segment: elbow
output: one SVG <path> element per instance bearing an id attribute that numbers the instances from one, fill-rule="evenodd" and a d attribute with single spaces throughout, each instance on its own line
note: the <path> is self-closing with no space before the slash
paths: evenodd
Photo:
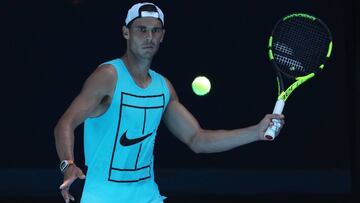
<path id="1" fill-rule="evenodd" d="M 196 133 L 191 139 L 189 142 L 189 146 L 192 151 L 197 154 L 203 153 L 207 153 L 206 152 L 204 149 L 203 139 L 201 134 L 200 133 Z"/>
<path id="2" fill-rule="evenodd" d="M 54 128 L 54 134 L 55 138 L 59 137 L 60 136 L 66 132 L 70 130 L 71 130 L 71 125 L 69 123 L 62 119 L 60 119 Z"/>
<path id="3" fill-rule="evenodd" d="M 190 149 L 196 154 L 198 154 L 203 153 L 203 152 L 200 147 L 197 146 L 193 144 L 190 146 Z"/>
<path id="4" fill-rule="evenodd" d="M 64 128 L 65 128 L 63 123 L 60 121 L 59 121 L 54 128 L 54 135 L 56 139 L 61 133 L 59 132 L 62 132 Z"/>

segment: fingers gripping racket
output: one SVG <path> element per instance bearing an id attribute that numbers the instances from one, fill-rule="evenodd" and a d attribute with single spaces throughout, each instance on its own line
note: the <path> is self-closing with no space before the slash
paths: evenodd
<path id="1" fill-rule="evenodd" d="M 324 68 L 325 63 L 330 57 L 332 49 L 332 36 L 327 26 L 319 19 L 310 15 L 302 13 L 294 13 L 284 17 L 277 22 L 270 36 L 268 46 L 269 50 L 268 51 L 269 58 L 275 69 L 278 87 L 278 97 L 273 112 L 275 114 L 281 114 L 287 99 L 293 91 L 305 82 L 315 76 L 316 72 Z M 270 140 L 274 139 L 281 125 L 279 120 L 273 119 L 273 125 L 269 126 L 264 135 L 266 139 Z M 284 81 L 286 79 L 289 84 L 286 89 Z"/>

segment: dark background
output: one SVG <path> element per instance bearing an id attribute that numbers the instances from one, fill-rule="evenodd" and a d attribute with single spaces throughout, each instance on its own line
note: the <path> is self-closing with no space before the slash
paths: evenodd
<path id="1" fill-rule="evenodd" d="M 271 113 L 276 99 L 276 83 L 273 70 L 267 58 L 267 41 L 272 28 L 278 19 L 292 12 L 303 12 L 312 14 L 322 19 L 332 31 L 334 47 L 331 59 L 317 76 L 305 84 L 289 98 L 285 108 L 286 124 L 280 136 L 273 142 L 257 142 L 226 152 L 215 154 L 195 154 L 169 133 L 161 123 L 155 153 L 156 172 L 160 191 L 169 198 L 169 202 L 183 201 L 208 202 L 212 199 L 217 202 L 268 202 L 274 199 L 278 201 L 325 201 L 348 202 L 357 198 L 356 193 L 359 189 L 359 76 L 359 5 L 353 1 L 330 0 L 302 1 L 279 0 L 275 1 L 238 1 L 234 0 L 214 1 L 184 1 L 154 1 L 164 11 L 166 33 L 164 41 L 153 63 L 153 69 L 167 77 L 173 84 L 182 102 L 194 115 L 203 127 L 209 129 L 232 129 L 257 124 L 266 113 Z M 1 42 L 1 111 L 0 188 L 0 202 L 62 202 L 57 188 L 62 178 L 58 171 L 58 160 L 54 146 L 53 129 L 57 121 L 80 90 L 84 81 L 100 63 L 121 56 L 125 49 L 125 42 L 121 35 L 121 30 L 127 11 L 135 1 L 97 0 L 27 1 L 0 1 Z M 191 83 L 196 75 L 205 75 L 212 81 L 212 90 L 207 96 L 199 97 L 191 91 Z M 76 161 L 83 167 L 82 126 L 76 130 Z M 82 183 L 74 183 L 73 190 L 79 200 Z"/>

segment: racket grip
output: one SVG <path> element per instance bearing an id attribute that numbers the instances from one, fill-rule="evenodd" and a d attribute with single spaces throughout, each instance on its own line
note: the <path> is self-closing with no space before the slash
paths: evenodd
<path id="1" fill-rule="evenodd" d="M 277 119 L 272 119 L 273 125 L 269 126 L 266 131 L 264 135 L 264 138 L 268 140 L 273 140 L 276 136 L 277 132 L 281 126 L 281 124 L 279 120 Z M 277 100 L 277 101 L 274 108 L 273 113 L 274 114 L 281 114 L 283 110 L 285 103 L 285 101 L 283 100 Z"/>

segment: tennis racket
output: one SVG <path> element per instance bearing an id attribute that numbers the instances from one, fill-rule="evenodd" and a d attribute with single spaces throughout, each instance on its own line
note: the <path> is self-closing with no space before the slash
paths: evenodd
<path id="1" fill-rule="evenodd" d="M 278 97 L 273 112 L 275 114 L 281 114 L 284 108 L 285 102 L 293 91 L 305 82 L 314 77 L 316 73 L 324 68 L 326 62 L 330 57 L 332 50 L 332 37 L 330 31 L 323 21 L 311 15 L 303 13 L 294 13 L 284 17 L 278 21 L 272 31 L 268 44 L 268 54 L 269 58 L 272 63 L 275 70 L 278 87 Z M 273 119 L 272 121 L 273 125 L 269 126 L 264 135 L 266 139 L 270 140 L 274 139 L 281 125 L 279 120 Z M 286 88 L 284 81 L 285 79 L 288 85 Z"/>

